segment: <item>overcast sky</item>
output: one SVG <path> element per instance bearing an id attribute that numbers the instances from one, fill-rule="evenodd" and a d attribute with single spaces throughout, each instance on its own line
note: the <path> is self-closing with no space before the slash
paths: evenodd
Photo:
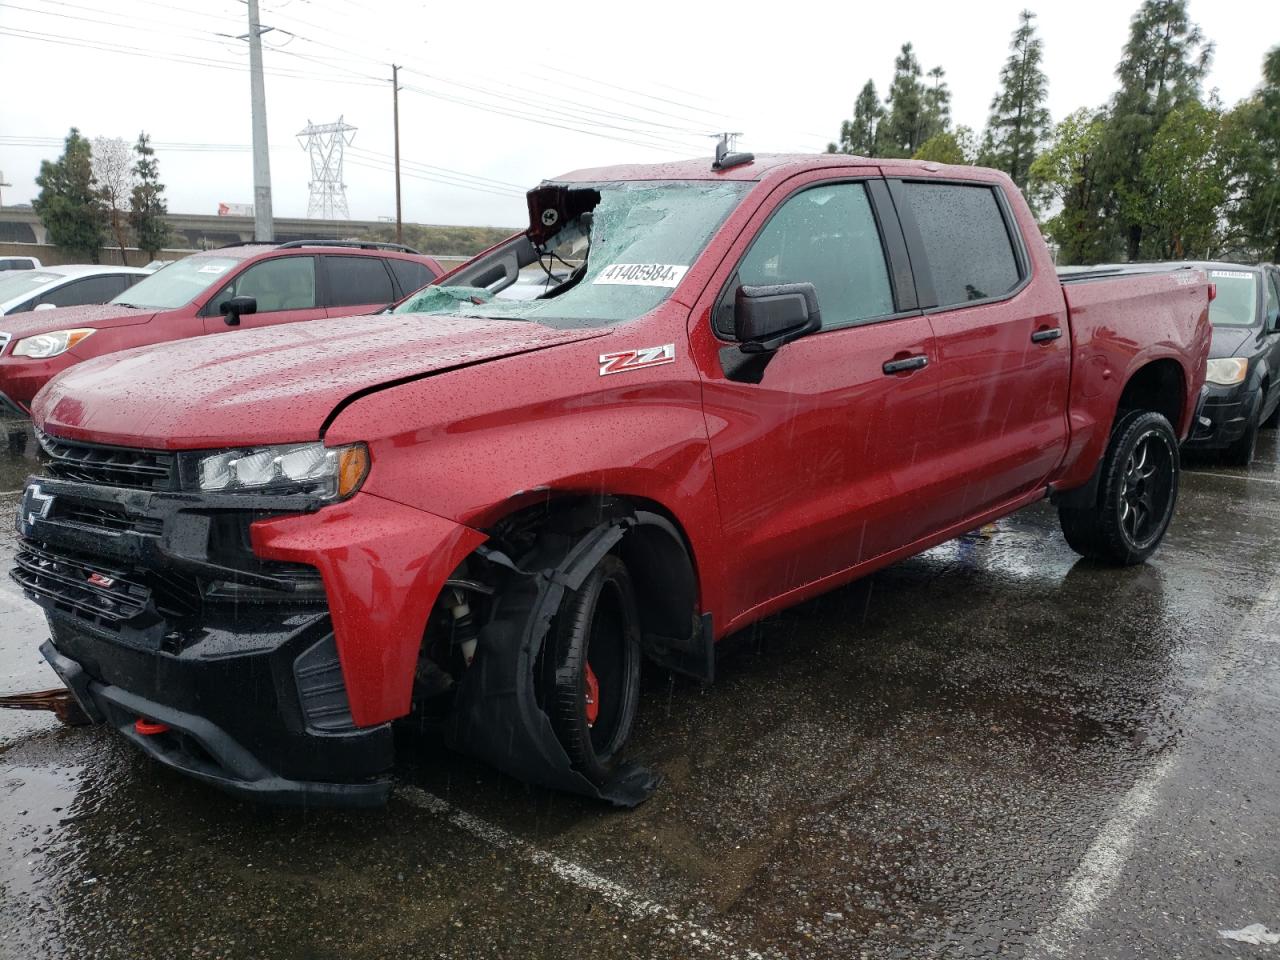
<path id="1" fill-rule="evenodd" d="M 797 0 L 787 4 L 669 2 L 558 4 L 360 2 L 356 0 L 262 0 L 262 22 L 277 29 L 264 37 L 275 215 L 304 216 L 307 210 L 309 165 L 295 135 L 307 124 L 344 119 L 356 128 L 344 171 L 351 216 L 372 219 L 393 214 L 391 62 L 402 63 L 400 109 L 406 221 L 517 226 L 525 220 L 521 189 L 575 167 L 709 155 L 714 130 L 743 131 L 742 147 L 760 152 L 823 150 L 869 76 L 884 96 L 900 43 L 913 41 L 924 70 L 941 64 L 953 91 L 953 121 L 981 130 L 1022 0 L 988 0 L 980 5 L 928 0 L 908 4 L 840 5 Z M 77 125 L 85 135 L 133 138 L 143 129 L 156 141 L 171 212 L 214 213 L 219 201 L 250 202 L 253 195 L 247 62 L 245 5 L 234 0 L 0 0 L 0 59 L 7 79 L 0 101 L 0 168 L 12 186 L 3 190 L 4 205 L 31 200 L 40 160 L 61 151 L 45 142 Z M 1053 117 L 1107 100 L 1136 0 L 1031 4 L 1039 15 Z M 1249 94 L 1259 81 L 1264 51 L 1279 40 L 1273 2 L 1190 0 L 1190 13 L 1217 47 L 1208 83 L 1228 105 Z"/>

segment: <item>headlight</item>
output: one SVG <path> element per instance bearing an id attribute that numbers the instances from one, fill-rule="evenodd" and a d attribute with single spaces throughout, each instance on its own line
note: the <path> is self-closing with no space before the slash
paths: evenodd
<path id="1" fill-rule="evenodd" d="M 228 451 L 202 457 L 194 464 L 199 490 L 214 492 L 259 492 L 304 493 L 323 499 L 344 499 L 355 493 L 368 472 L 369 456 L 367 448 L 361 443 L 340 447 L 326 447 L 322 442 Z"/>
<path id="2" fill-rule="evenodd" d="M 1240 383 L 1246 378 L 1248 370 L 1248 358 L 1222 358 L 1208 360 L 1206 380 L 1212 383 L 1222 385 L 1232 385 Z"/>
<path id="3" fill-rule="evenodd" d="M 96 331 L 92 328 L 78 328 L 42 334 L 19 340 L 12 351 L 12 356 L 23 356 L 36 359 L 45 359 L 55 357 L 74 347 Z"/>

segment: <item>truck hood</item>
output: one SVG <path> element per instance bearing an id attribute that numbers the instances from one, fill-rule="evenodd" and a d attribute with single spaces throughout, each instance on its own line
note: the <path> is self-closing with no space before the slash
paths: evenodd
<path id="1" fill-rule="evenodd" d="M 33 400 L 33 420 L 46 432 L 67 438 L 156 449 L 193 449 L 315 440 L 335 407 L 354 394 L 482 362 L 603 335 L 604 329 L 557 330 L 531 322 L 389 314 L 366 317 L 348 317 L 214 335 L 130 350 L 80 363 L 52 380 Z"/>
<path id="2" fill-rule="evenodd" d="M 0 332 L 10 333 L 14 341 L 39 334 L 79 327 L 101 328 L 146 323 L 156 315 L 155 309 L 126 307 L 115 304 L 97 304 L 56 308 L 52 310 L 24 312 L 0 317 Z"/>
<path id="3" fill-rule="evenodd" d="M 1213 328 L 1210 358 L 1248 357 L 1257 352 L 1256 338 L 1258 333 L 1258 327 L 1224 326 L 1217 326 Z"/>

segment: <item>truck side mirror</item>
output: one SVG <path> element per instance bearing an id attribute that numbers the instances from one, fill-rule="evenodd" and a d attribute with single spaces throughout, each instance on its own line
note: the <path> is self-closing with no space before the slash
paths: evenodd
<path id="1" fill-rule="evenodd" d="M 821 329 L 821 317 L 815 286 L 811 283 L 803 282 L 762 286 L 742 286 L 736 292 L 734 310 L 734 328 L 742 353 L 763 353 L 775 351 L 787 343 Z"/>
<path id="2" fill-rule="evenodd" d="M 235 326 L 240 325 L 240 319 L 242 315 L 251 315 L 257 313 L 257 303 L 255 297 L 243 296 L 237 296 L 220 303 L 219 309 L 224 318 L 225 323 L 229 326 Z"/>

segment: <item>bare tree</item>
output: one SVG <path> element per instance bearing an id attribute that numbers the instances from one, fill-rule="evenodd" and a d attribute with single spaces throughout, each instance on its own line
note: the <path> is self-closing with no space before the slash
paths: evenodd
<path id="1" fill-rule="evenodd" d="M 119 247 L 122 264 L 127 265 L 125 225 L 128 215 L 132 190 L 136 178 L 133 169 L 133 157 L 130 145 L 122 138 L 96 137 L 92 143 L 92 168 L 111 228 Z"/>

